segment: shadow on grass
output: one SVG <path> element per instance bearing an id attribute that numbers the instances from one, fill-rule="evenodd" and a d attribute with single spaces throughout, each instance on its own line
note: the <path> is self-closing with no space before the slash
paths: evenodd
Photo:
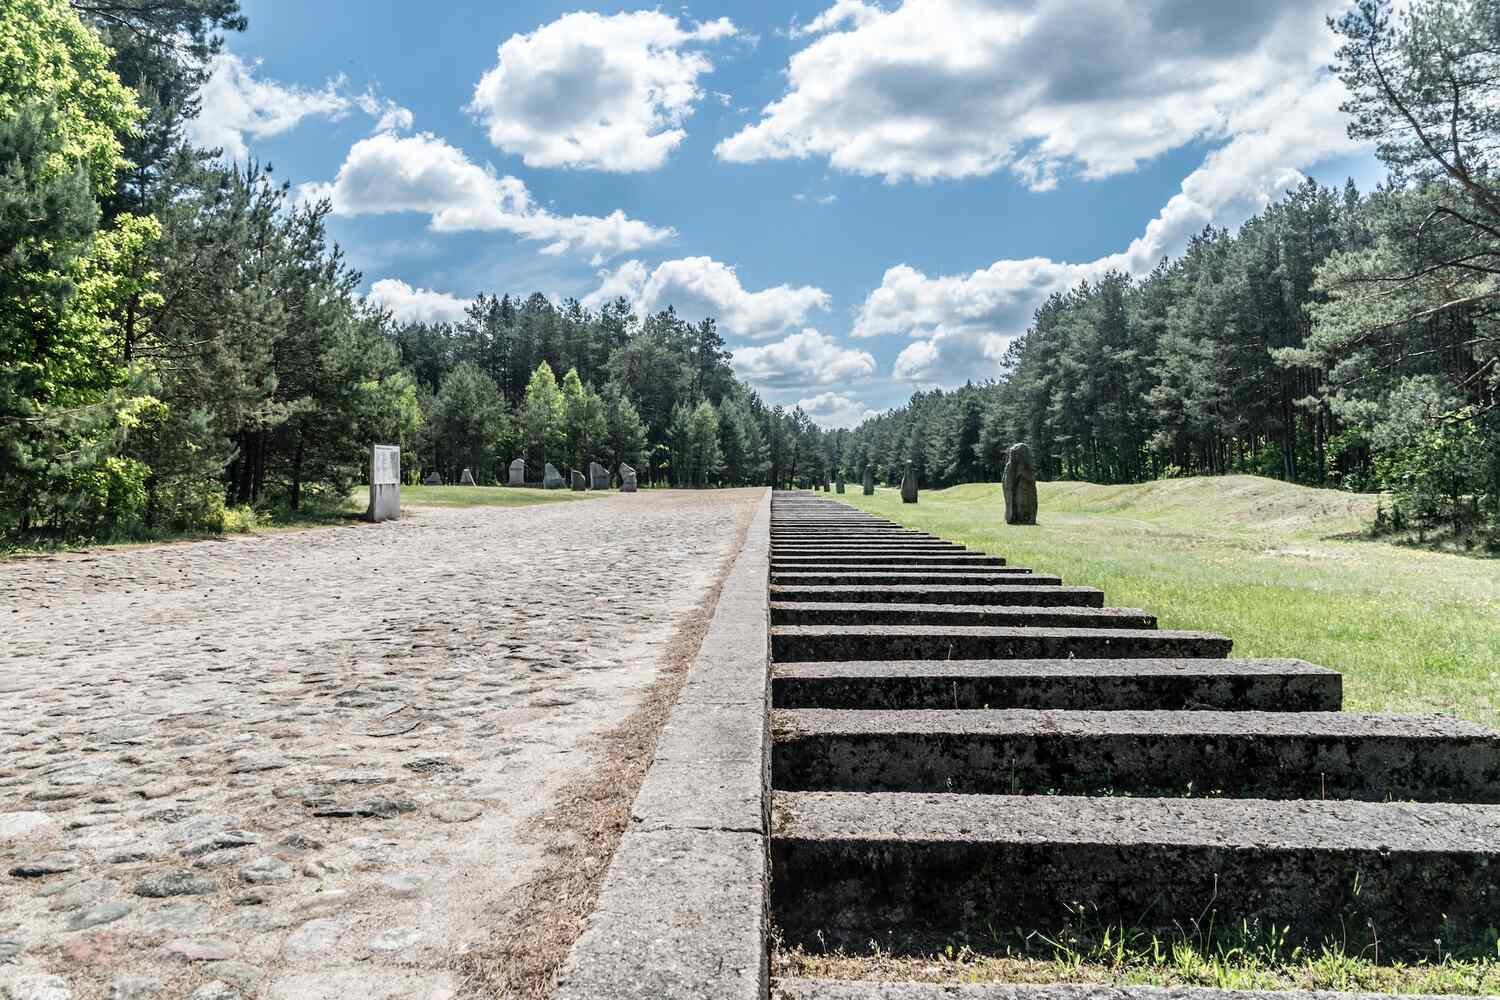
<path id="1" fill-rule="evenodd" d="M 1365 530 L 1336 533 L 1321 537 L 1322 541 L 1378 543 L 1405 549 L 1451 555 L 1483 561 L 1500 560 L 1500 534 L 1487 537 L 1473 533 L 1455 534 L 1450 528 L 1418 532 L 1390 532 L 1378 534 Z"/>

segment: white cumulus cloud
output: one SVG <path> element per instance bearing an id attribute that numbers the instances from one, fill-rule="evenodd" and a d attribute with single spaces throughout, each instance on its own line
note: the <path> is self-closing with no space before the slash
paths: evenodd
<path id="1" fill-rule="evenodd" d="M 203 148 L 222 148 L 227 159 L 242 161 L 249 156 L 248 141 L 284 134 L 311 117 L 338 121 L 357 108 L 377 119 L 376 131 L 411 128 L 413 113 L 394 102 L 377 96 L 373 91 L 350 95 L 342 77 L 329 80 L 318 90 L 258 77 L 259 62 L 248 62 L 231 52 L 221 52 L 211 59 L 208 78 L 201 91 L 201 107 L 198 116 L 187 123 L 186 132 L 191 141 Z"/>
<path id="2" fill-rule="evenodd" d="M 866 406 L 856 397 L 830 391 L 797 400 L 797 405 L 816 423 L 825 428 L 851 428 L 868 419 L 877 416 L 879 412 Z"/>
<path id="3" fill-rule="evenodd" d="M 799 25 L 794 22 L 788 32 L 788 37 L 797 38 L 820 34 L 848 22 L 857 28 L 873 23 L 885 13 L 879 6 L 859 0 L 837 0 L 834 4 L 805 25 Z"/>
<path id="4" fill-rule="evenodd" d="M 1330 34 L 1322 22 L 1328 8 L 1301 0 L 1258 0 L 1254 3 L 1148 0 L 1129 4 L 1082 0 L 907 0 L 889 11 L 857 0 L 840 0 L 795 34 L 818 36 L 790 59 L 785 95 L 765 107 L 758 121 L 719 143 L 715 152 L 729 162 L 825 156 L 836 169 L 894 180 L 969 177 L 1009 169 L 1034 190 L 1049 189 L 1065 171 L 1096 179 L 1135 169 L 1141 162 L 1197 139 L 1224 140 L 1239 130 L 1237 119 L 1276 98 L 1289 80 L 1303 80 L 1328 62 Z"/>
<path id="5" fill-rule="evenodd" d="M 759 340 L 802 325 L 813 310 L 826 310 L 831 300 L 829 294 L 818 287 L 783 284 L 756 291 L 746 291 L 733 267 L 705 256 L 664 261 L 650 272 L 639 260 L 628 261 L 613 272 L 603 274 L 601 287 L 586 297 L 583 304 L 596 307 L 621 295 L 630 299 L 639 315 L 648 315 L 671 306 L 682 318 L 692 321 L 711 316 L 716 318 L 720 330 L 730 335 Z"/>
<path id="6" fill-rule="evenodd" d="M 742 347 L 733 352 L 732 366 L 740 375 L 757 384 L 769 388 L 824 386 L 866 379 L 874 375 L 877 367 L 874 357 L 866 351 L 841 346 L 836 340 L 814 329 L 809 328 L 767 345 Z"/>
<path id="7" fill-rule="evenodd" d="M 852 336 L 865 337 L 895 334 L 918 338 L 901 352 L 892 367 L 895 378 L 930 384 L 997 373 L 1007 343 L 1027 327 L 1035 310 L 1047 296 L 1113 269 L 1139 276 L 1149 272 L 1163 256 L 1180 253 L 1189 238 L 1210 224 L 1234 226 L 1304 179 L 1301 169 L 1356 151 L 1344 133 L 1344 118 L 1337 108 L 1344 94 L 1337 80 L 1326 78 L 1303 90 L 1285 89 L 1278 100 L 1241 119 L 1243 131 L 1206 158 L 1137 238 L 1125 250 L 1088 262 L 1068 263 L 1042 258 L 1002 260 L 967 274 L 929 276 L 905 264 L 887 269 L 879 287 L 871 291 L 857 312 Z"/>
<path id="8" fill-rule="evenodd" d="M 469 108 L 487 127 L 490 140 L 501 150 L 520 155 L 529 167 L 570 167 L 622 172 L 658 169 L 685 138 L 684 125 L 704 95 L 697 80 L 714 68 L 702 51 L 687 48 L 736 35 L 737 29 L 728 18 L 686 27 L 676 18 L 658 11 L 635 11 L 607 16 L 589 12 L 572 12 L 527 34 L 515 34 L 499 47 L 497 65 L 480 79 Z"/>
<path id="9" fill-rule="evenodd" d="M 373 283 L 365 301 L 389 311 L 398 322 L 455 323 L 463 319 L 471 300 L 461 299 L 449 293 L 414 287 L 398 279 L 383 279 Z"/>
<path id="10" fill-rule="evenodd" d="M 606 216 L 558 215 L 535 203 L 523 181 L 475 164 L 463 152 L 428 132 L 409 136 L 381 133 L 362 140 L 352 147 L 332 184 L 305 184 L 300 190 L 302 199 L 329 198 L 336 214 L 348 216 L 412 212 L 429 215 L 434 232 L 504 231 L 526 240 L 545 242 L 542 253 L 559 254 L 571 251 L 590 255 L 596 264 L 623 253 L 636 251 L 665 241 L 676 235 L 672 229 L 654 227 L 615 211 Z"/>

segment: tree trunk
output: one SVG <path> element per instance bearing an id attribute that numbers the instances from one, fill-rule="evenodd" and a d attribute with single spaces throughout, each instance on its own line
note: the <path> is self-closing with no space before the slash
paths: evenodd
<path id="1" fill-rule="evenodd" d="M 292 479 L 290 502 L 290 509 L 294 512 L 300 511 L 300 495 L 302 483 L 302 469 L 305 447 L 304 434 L 299 430 L 298 438 L 293 460 Z"/>

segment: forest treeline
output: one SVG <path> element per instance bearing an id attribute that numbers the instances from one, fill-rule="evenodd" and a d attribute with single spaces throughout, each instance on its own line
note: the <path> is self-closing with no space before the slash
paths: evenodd
<path id="1" fill-rule="evenodd" d="M 948 392 L 917 392 L 907 405 L 838 435 L 832 449 L 849 468 L 872 462 L 889 481 L 911 462 L 924 485 L 939 486 L 997 478 L 1010 443 L 1028 441 L 1042 476 L 1117 484 L 1190 474 L 1253 473 L 1305 484 L 1393 494 L 1380 527 L 1444 526 L 1461 535 L 1487 531 L 1489 544 L 1500 548 L 1500 284 L 1500 182 L 1495 158 L 1500 119 L 1500 14 L 1487 3 L 1416 3 L 1403 20 L 1384 1 L 1366 0 L 1330 26 L 1344 38 L 1337 67 L 1349 91 L 1350 135 L 1374 143 L 1390 178 L 1367 195 L 1305 181 L 1232 232 L 1210 227 L 1142 279 L 1113 271 L 1046 300 L 1022 337 L 1009 344 L 998 379 Z"/>
<path id="2" fill-rule="evenodd" d="M 1398 522 L 1500 527 L 1500 345 L 1494 324 L 1500 274 L 1500 190 L 1493 167 L 1500 122 L 1500 17 L 1482 0 L 1419 0 L 1397 17 L 1389 0 L 1363 0 L 1330 27 L 1342 37 L 1336 68 L 1349 90 L 1350 135 L 1376 147 L 1390 178 L 1371 193 L 1304 182 L 1232 232 L 1210 227 L 1145 277 L 1112 272 L 1049 299 L 1008 351 L 995 379 L 949 391 L 918 391 L 906 405 L 849 430 L 820 430 L 800 409 L 770 406 L 738 378 L 713 319 L 689 324 L 670 310 L 638 318 L 624 299 L 594 310 L 540 296 L 480 295 L 456 324 L 398 323 L 357 294 L 362 280 L 327 234 L 328 203 L 294 204 L 287 186 L 256 164 L 227 165 L 184 139 L 212 54 L 246 22 L 235 0 L 0 0 L 0 426 L 0 537 L 100 540 L 223 527 L 233 508 L 293 510 L 341 505 L 363 476 L 371 442 L 402 444 L 409 482 L 435 471 L 451 482 L 467 467 L 483 483 L 501 482 L 512 458 L 569 467 L 635 465 L 643 482 L 691 486 L 814 483 L 873 470 L 890 484 L 912 463 L 924 487 L 998 478 L 1010 443 L 1029 441 L 1044 477 L 1119 482 L 1198 473 L 1253 472 L 1316 485 L 1391 492 Z"/>
<path id="3" fill-rule="evenodd" d="M 593 313 L 572 302 L 481 296 L 463 323 L 438 327 L 398 324 L 357 294 L 361 279 L 327 235 L 328 203 L 295 204 L 286 185 L 256 164 L 228 165 L 185 140 L 185 124 L 197 114 L 211 56 L 247 21 L 233 0 L 0 0 L 0 411 L 0 539 L 121 539 L 188 530 L 220 530 L 234 508 L 298 510 L 340 506 L 363 476 L 371 442 L 400 443 L 409 479 L 436 470 L 452 481 L 467 466 L 484 482 L 496 482 L 516 455 L 569 468 L 595 459 L 639 465 L 645 481 L 700 486 L 791 479 L 818 436 L 805 414 L 767 407 L 735 377 L 712 319 L 690 326 L 669 311 L 640 321 L 619 303 Z"/>

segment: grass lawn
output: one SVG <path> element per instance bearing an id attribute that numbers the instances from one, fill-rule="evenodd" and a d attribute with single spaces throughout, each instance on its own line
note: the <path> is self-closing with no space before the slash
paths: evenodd
<path id="1" fill-rule="evenodd" d="M 574 492 L 570 490 L 549 490 L 538 488 L 445 485 L 441 486 L 401 486 L 402 507 L 512 507 L 598 498 L 606 494 L 602 492 Z M 368 507 L 368 487 L 359 487 L 353 495 L 353 504 L 362 511 Z"/>
<path id="2" fill-rule="evenodd" d="M 864 498 L 853 484 L 843 500 L 893 520 L 1006 558 L 1013 564 L 1062 575 L 1065 582 L 1102 588 L 1108 605 L 1143 608 L 1158 615 L 1161 628 L 1205 629 L 1232 637 L 1237 657 L 1294 656 L 1341 671 L 1345 679 L 1345 706 L 1348 710 L 1448 714 L 1500 727 L 1500 561 L 1427 551 L 1358 537 L 1373 516 L 1375 497 L 1301 487 L 1256 477 L 1187 478 L 1118 488 L 1078 483 L 1041 484 L 1039 526 L 1007 526 L 999 485 L 969 485 L 921 494 L 918 505 L 904 505 L 893 487 Z"/>

